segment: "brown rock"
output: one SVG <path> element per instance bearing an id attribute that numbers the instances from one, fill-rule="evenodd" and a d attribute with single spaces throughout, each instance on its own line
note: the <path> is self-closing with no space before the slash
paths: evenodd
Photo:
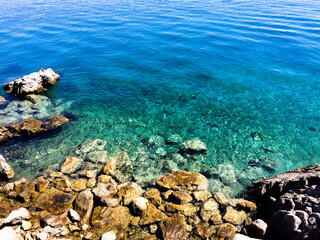
<path id="1" fill-rule="evenodd" d="M 224 206 L 228 205 L 229 201 L 229 199 L 225 196 L 226 195 L 220 192 L 218 192 L 214 194 L 214 197 L 217 202 L 221 205 Z"/>
<path id="2" fill-rule="evenodd" d="M 157 206 L 161 205 L 162 201 L 162 199 L 160 193 L 158 189 L 153 189 L 146 191 L 143 196 L 149 200 L 150 202 L 156 206 Z"/>
<path id="3" fill-rule="evenodd" d="M 58 190 L 63 190 L 67 188 L 70 188 L 71 187 L 71 183 L 68 177 L 64 176 L 56 178 L 55 177 L 54 184 L 55 188 L 60 189 Z"/>
<path id="4" fill-rule="evenodd" d="M 81 166 L 83 162 L 83 161 L 77 158 L 68 156 L 65 161 L 61 167 L 61 172 L 69 174 L 74 172 L 78 170 Z"/>
<path id="5" fill-rule="evenodd" d="M 14 172 L 14 171 L 11 166 L 10 166 L 2 155 L 0 155 L 0 180 L 7 180 L 13 178 L 15 173 Z"/>
<path id="6" fill-rule="evenodd" d="M 7 141 L 13 137 L 13 134 L 6 128 L 2 126 L 0 126 L 0 144 L 1 144 Z"/>
<path id="7" fill-rule="evenodd" d="M 203 225 L 196 225 L 193 229 L 193 234 L 197 236 L 201 239 L 210 239 L 210 238 L 216 231 L 215 227 L 211 226 Z"/>
<path id="8" fill-rule="evenodd" d="M 116 206 L 119 204 L 120 200 L 119 195 L 117 190 L 117 186 L 115 182 L 113 181 L 114 182 L 107 183 L 103 183 L 99 182 L 95 188 L 92 191 L 96 197 L 100 199 L 100 201 L 108 206 Z"/>
<path id="9" fill-rule="evenodd" d="M 190 203 L 189 204 L 181 205 L 170 203 L 166 203 L 165 206 L 166 211 L 171 212 L 181 213 L 182 214 L 189 217 L 194 215 L 198 211 L 198 207 L 195 206 Z"/>
<path id="10" fill-rule="evenodd" d="M 14 134 L 18 136 L 20 135 L 29 136 L 33 136 L 43 131 L 43 130 L 42 126 L 41 128 L 42 122 L 36 119 L 32 118 L 28 118 L 16 123 L 12 124 L 7 126 L 7 127 L 10 131 L 16 133 Z"/>
<path id="11" fill-rule="evenodd" d="M 115 170 L 116 170 L 117 166 L 117 162 L 116 158 L 111 157 L 109 161 L 103 168 L 103 173 L 104 173 L 108 175 L 113 175 Z"/>
<path id="12" fill-rule="evenodd" d="M 170 173 L 165 174 L 160 178 L 156 181 L 156 183 L 157 187 L 162 190 L 176 190 L 181 191 L 185 190 L 192 191 L 199 191 L 203 190 L 206 191 L 208 186 L 208 182 L 206 178 L 202 175 L 198 173 L 192 172 L 192 173 L 184 171 L 173 171 Z"/>
<path id="13" fill-rule="evenodd" d="M 168 218 L 167 217 L 162 211 L 161 211 L 156 208 L 153 204 L 149 203 L 147 205 L 147 209 L 142 213 L 141 218 L 139 224 L 141 226 L 150 224 L 162 221 Z"/>
<path id="14" fill-rule="evenodd" d="M 33 182 L 29 182 L 24 184 L 23 185 L 19 194 L 18 195 L 18 199 L 22 201 L 23 202 L 25 202 L 29 200 L 32 195 L 35 196 L 35 186 Z"/>
<path id="15" fill-rule="evenodd" d="M 235 225 L 239 225 L 243 223 L 247 217 L 245 212 L 243 211 L 238 211 L 229 206 L 227 209 L 226 213 L 223 218 L 226 221 L 230 223 Z"/>
<path id="16" fill-rule="evenodd" d="M 99 182 L 107 184 L 110 184 L 116 186 L 118 185 L 116 183 L 113 179 L 113 178 L 107 175 L 100 175 L 98 179 L 98 183 Z"/>
<path id="17" fill-rule="evenodd" d="M 198 201 L 205 201 L 213 196 L 212 195 L 210 192 L 206 191 L 196 191 L 194 192 L 193 193 L 194 198 Z"/>
<path id="18" fill-rule="evenodd" d="M 150 234 L 147 232 L 141 229 L 139 229 L 131 235 L 129 239 L 132 240 L 157 240 L 157 237 L 154 235 Z"/>
<path id="19" fill-rule="evenodd" d="M 50 182 L 46 180 L 42 177 L 37 177 L 39 178 L 35 179 L 34 184 L 35 182 L 35 187 L 36 191 L 40 192 L 44 192 L 47 187 L 49 183 Z"/>
<path id="20" fill-rule="evenodd" d="M 91 222 L 94 227 L 100 231 L 106 232 L 110 230 L 126 229 L 128 226 L 133 217 L 132 216 L 128 208 L 121 206 L 115 207 L 117 208 L 107 207 L 101 207 L 99 206 L 94 208 L 93 213 L 91 218 Z"/>
<path id="21" fill-rule="evenodd" d="M 128 183 L 124 183 L 118 186 L 118 190 L 122 196 L 122 200 L 124 204 L 124 205 L 128 205 L 133 199 L 137 197 L 141 197 L 143 192 L 142 188 L 140 186 L 133 182 L 126 182 Z"/>
<path id="22" fill-rule="evenodd" d="M 71 223 L 70 219 L 68 217 L 68 211 L 65 212 L 61 214 L 57 215 L 50 214 L 45 217 L 42 221 L 43 222 L 45 226 L 57 227 L 61 227 Z"/>
<path id="23" fill-rule="evenodd" d="M 79 192 L 84 190 L 88 187 L 86 185 L 87 181 L 84 179 L 79 179 L 75 181 L 71 186 L 71 187 L 74 191 L 78 191 Z"/>
<path id="24" fill-rule="evenodd" d="M 186 240 L 187 238 L 187 234 L 186 225 L 187 227 L 186 221 L 184 216 L 180 214 L 174 214 L 174 215 L 166 220 L 161 224 L 160 223 L 161 231 L 161 235 L 164 240 L 178 240 L 176 239 L 182 240 Z"/>
<path id="25" fill-rule="evenodd" d="M 60 213 L 71 208 L 72 207 L 72 203 L 75 197 L 75 196 L 71 194 L 65 193 L 54 188 L 51 188 L 42 193 L 35 199 L 34 204 L 36 208 L 45 210 L 51 213 L 59 214 Z"/>
<path id="26" fill-rule="evenodd" d="M 230 201 L 230 205 L 234 207 L 238 207 L 245 210 L 250 211 L 252 211 L 256 210 L 257 207 L 255 203 L 249 201 L 244 199 L 231 199 Z"/>
<path id="27" fill-rule="evenodd" d="M 175 191 L 171 193 L 170 198 L 171 201 L 178 204 L 185 204 L 191 202 L 193 199 L 190 195 L 184 192 L 176 191 Z"/>
<path id="28" fill-rule="evenodd" d="M 92 212 L 94 202 L 93 199 L 93 195 L 90 190 L 86 190 L 78 194 L 78 195 L 75 200 L 74 206 L 74 210 L 78 212 L 81 218 L 81 224 L 88 223 Z"/>
<path id="29" fill-rule="evenodd" d="M 61 115 L 62 116 L 55 117 L 51 117 L 47 118 L 44 122 L 43 121 L 41 127 L 46 131 L 54 129 L 60 127 L 62 125 L 63 125 L 69 121 L 67 118 Z"/>
<path id="30" fill-rule="evenodd" d="M 225 239 L 229 239 L 236 234 L 236 228 L 232 225 L 228 223 L 226 223 L 221 225 L 220 225 L 217 231 L 217 234 L 215 234 L 219 237 L 221 237 Z"/>
<path id="31" fill-rule="evenodd" d="M 168 191 L 162 193 L 162 196 L 164 200 L 169 200 L 169 198 L 171 195 L 173 191 L 172 190 L 168 190 Z"/>
<path id="32" fill-rule="evenodd" d="M 205 202 L 202 207 L 200 213 L 200 215 L 203 221 L 208 222 L 211 217 L 215 214 L 221 215 L 220 214 L 219 208 L 219 204 L 213 199 L 211 198 Z"/>

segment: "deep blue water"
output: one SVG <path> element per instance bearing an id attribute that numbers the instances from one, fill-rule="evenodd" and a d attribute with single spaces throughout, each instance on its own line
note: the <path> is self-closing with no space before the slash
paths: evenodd
<path id="1" fill-rule="evenodd" d="M 20 142 L 11 142 L 1 147 L 1 152 L 14 166 L 18 175 L 32 178 L 47 166 L 62 162 L 65 156 L 72 153 L 78 144 L 88 139 L 100 138 L 107 141 L 109 155 L 126 149 L 134 162 L 136 174 L 147 179 L 169 170 L 161 165 L 164 160 L 156 157 L 154 151 L 144 145 L 143 139 L 152 135 L 158 135 L 166 139 L 172 134 L 179 134 L 184 141 L 197 137 L 208 145 L 208 156 L 187 160 L 182 169 L 205 171 L 195 167 L 192 161 L 199 161 L 212 172 L 206 175 L 214 181 L 219 181 L 236 193 L 251 180 L 290 169 L 320 162 L 320 2 L 316 0 L 273 0 L 201 1 L 197 0 L 141 1 L 103 1 L 99 0 L 83 1 L 56 1 L 0 0 L 0 84 L 39 70 L 40 66 L 52 68 L 62 76 L 60 82 L 45 94 L 61 112 L 74 116 L 63 130 L 48 137 L 40 137 Z M 275 168 L 271 171 L 260 165 L 265 159 Z M 9 119 L 8 112 L 3 110 L 0 119 Z M 224 175 L 234 176 L 234 180 L 224 180 Z M 13 121 L 31 113 L 9 118 Z M 0 95 L 10 98 L 1 88 Z M 165 151 L 176 151 L 165 145 Z"/>

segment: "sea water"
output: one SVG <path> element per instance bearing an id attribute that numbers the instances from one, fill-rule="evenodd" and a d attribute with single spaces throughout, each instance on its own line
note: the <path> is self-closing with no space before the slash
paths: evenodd
<path id="1" fill-rule="evenodd" d="M 104 1 L 100 0 L 80 1 L 70 0 L 58 1 L 0 0 L 0 85 L 38 70 L 40 66 L 53 69 L 61 75 L 60 82 L 44 94 L 46 102 L 36 107 L 31 104 L 8 95 L 1 89 L 0 94 L 9 100 L 10 104 L 0 107 L 0 121 L 4 125 L 18 121 L 26 117 L 44 118 L 53 115 L 65 114 L 71 121 L 59 131 L 29 139 L 18 139 L 0 146 L 0 151 L 14 168 L 18 177 L 34 178 L 48 167 L 59 167 L 67 155 L 75 155 L 75 149 L 83 142 L 89 139 L 104 139 L 107 143 L 108 157 L 124 150 L 128 153 L 134 169 L 134 176 L 146 185 L 165 172 L 175 169 L 201 172 L 207 176 L 212 190 L 228 192 L 232 195 L 238 194 L 255 179 L 308 165 L 320 163 L 320 2 L 316 0 L 303 1 L 299 0 L 169 0 L 165 1 L 119 0 Z M 208 147 L 207 155 L 186 156 L 179 155 L 180 143 L 198 137 Z M 181 142 L 175 146 L 167 144 L 167 139 L 177 137 Z M 160 140 L 151 146 L 147 144 L 150 138 Z"/>

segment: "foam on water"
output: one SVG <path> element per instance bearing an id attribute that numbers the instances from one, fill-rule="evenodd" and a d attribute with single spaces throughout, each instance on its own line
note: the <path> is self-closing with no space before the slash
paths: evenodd
<path id="1" fill-rule="evenodd" d="M 200 171 L 209 177 L 212 185 L 236 194 L 254 179 L 287 170 L 319 162 L 320 156 L 320 86 L 320 1 L 280 1 L 276 0 L 264 1 L 197 1 L 99 1 L 50 1 L 2 0 L 0 11 L 0 84 L 38 70 L 40 66 L 52 68 L 62 76 L 60 82 L 45 94 L 58 110 L 48 109 L 24 114 L 38 116 L 62 113 L 72 116 L 71 121 L 60 131 L 47 136 L 7 143 L 0 150 L 14 167 L 19 176 L 33 178 L 49 165 L 61 163 L 66 155 L 73 154 L 76 147 L 85 140 L 99 138 L 107 141 L 108 155 L 112 155 L 121 150 L 129 151 L 136 175 L 148 182 L 162 173 L 175 168 Z M 208 145 L 208 156 L 182 159 L 176 153 L 180 147 L 166 144 L 159 146 L 147 146 L 144 139 L 157 134 L 167 140 L 173 134 L 178 134 L 184 141 L 197 137 Z M 162 147 L 169 155 L 164 158 L 156 155 Z M 8 111 L 2 108 L 0 118 L 8 120 Z M 0 90 L 1 95 L 10 98 L 4 91 Z M 10 114 L 19 120 L 22 115 Z"/>

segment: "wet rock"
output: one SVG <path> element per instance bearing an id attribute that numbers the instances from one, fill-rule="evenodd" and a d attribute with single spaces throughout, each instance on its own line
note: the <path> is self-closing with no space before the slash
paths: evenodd
<path id="1" fill-rule="evenodd" d="M 97 151 L 101 151 L 105 150 L 105 149 L 107 142 L 103 140 L 99 139 L 94 139 L 96 140 L 88 140 L 82 143 L 76 151 L 77 154 L 83 155 L 87 153 Z"/>
<path id="2" fill-rule="evenodd" d="M 191 155 L 198 154 L 203 154 L 207 153 L 207 148 L 206 144 L 201 141 L 200 139 L 196 138 L 193 139 L 188 141 L 186 141 L 182 143 L 182 147 L 180 151 L 183 154 L 187 154 Z"/>
<path id="3" fill-rule="evenodd" d="M 153 147 L 153 146 L 160 147 L 164 145 L 165 141 L 163 137 L 156 135 L 152 136 L 151 136 L 145 141 L 148 146 Z"/>
<path id="4" fill-rule="evenodd" d="M 13 134 L 6 128 L 2 126 L 0 126 L 0 144 L 1 144 L 7 141 L 13 137 Z"/>
<path id="5" fill-rule="evenodd" d="M 247 232 L 250 237 L 258 238 L 263 239 L 264 239 L 265 233 L 266 233 L 267 225 L 263 220 L 259 219 L 257 219 L 246 227 Z"/>
<path id="6" fill-rule="evenodd" d="M 83 162 L 82 160 L 77 158 L 68 156 L 65 161 L 61 167 L 61 172 L 64 173 L 69 174 L 74 172 L 78 170 L 82 166 Z"/>
<path id="7" fill-rule="evenodd" d="M 138 198 L 134 198 L 131 203 L 133 213 L 137 215 L 142 215 L 142 214 L 146 209 L 147 211 L 147 206 L 148 200 L 146 198 L 142 197 L 136 197 Z"/>
<path id="8" fill-rule="evenodd" d="M 226 221 L 234 225 L 239 225 L 243 223 L 247 217 L 245 212 L 243 211 L 238 211 L 234 209 L 231 207 L 227 207 L 226 213 L 223 218 Z"/>
<path id="9" fill-rule="evenodd" d="M 147 209 L 142 213 L 141 218 L 139 224 L 140 226 L 151 224 L 162 221 L 168 218 L 167 217 L 162 211 L 161 211 L 156 208 L 153 204 L 149 203 L 147 205 Z"/>
<path id="10" fill-rule="evenodd" d="M 71 194 L 60 191 L 54 188 L 52 188 L 42 193 L 35 199 L 34 204 L 36 208 L 48 211 L 48 212 L 57 214 L 65 211 L 71 208 L 73 200 L 75 199 L 75 196 Z"/>
<path id="11" fill-rule="evenodd" d="M 91 219 L 91 222 L 94 227 L 100 231 L 107 231 L 121 229 L 126 229 L 128 226 L 133 217 L 132 216 L 128 208 L 121 206 L 119 206 L 114 208 L 110 207 L 101 207 L 99 206 L 94 208 Z"/>
<path id="12" fill-rule="evenodd" d="M 42 122 L 36 119 L 32 118 L 27 118 L 21 121 L 7 126 L 7 127 L 10 131 L 14 133 L 15 136 L 21 136 L 19 135 L 26 136 L 33 136 L 40 133 L 40 132 L 44 130 L 42 127 Z"/>
<path id="13" fill-rule="evenodd" d="M 45 132 L 49 130 L 55 129 L 65 124 L 69 121 L 69 119 L 61 115 L 62 116 L 55 117 L 51 117 L 47 118 L 44 122 L 42 122 L 41 126 Z"/>
<path id="14" fill-rule="evenodd" d="M 93 195 L 90 190 L 86 190 L 78 194 L 78 195 L 75 200 L 74 206 L 74 210 L 78 212 L 81 218 L 81 224 L 88 223 L 92 212 L 94 202 L 93 199 Z"/>
<path id="15" fill-rule="evenodd" d="M 7 180 L 13 178 L 15 173 L 14 172 L 14 171 L 11 166 L 10 166 L 2 155 L 0 155 L 0 180 Z"/>
<path id="16" fill-rule="evenodd" d="M 106 163 L 107 161 L 107 151 L 103 150 L 104 151 L 95 151 L 87 153 L 85 160 L 86 160 L 96 163 Z"/>
<path id="17" fill-rule="evenodd" d="M 22 221 L 27 220 L 31 218 L 31 216 L 29 212 L 26 208 L 20 208 L 17 210 L 15 210 L 11 212 L 7 218 L 6 217 L 3 223 L 5 225 L 13 225 L 20 224 Z"/>
<path id="18" fill-rule="evenodd" d="M 60 77 L 57 73 L 55 73 L 51 68 L 45 69 L 47 70 L 42 69 L 38 72 L 35 72 L 15 80 L 5 84 L 3 86 L 5 91 L 12 94 L 24 96 L 28 94 L 37 93 L 39 93 L 47 90 L 47 88 L 55 84 Z"/>
<path id="19" fill-rule="evenodd" d="M 207 179 L 202 175 L 198 173 L 192 172 L 192 173 L 184 171 L 172 171 L 171 173 L 167 173 L 165 174 L 156 181 L 157 188 L 161 189 L 162 190 L 176 190 L 181 191 L 185 190 L 192 191 L 200 191 L 202 190 L 207 191 L 208 183 Z"/>
<path id="20" fill-rule="evenodd" d="M 182 138 L 177 134 L 172 134 L 174 135 L 170 135 L 166 141 L 166 144 L 171 145 L 178 145 L 182 143 Z"/>
<path id="21" fill-rule="evenodd" d="M 124 205 L 126 205 L 130 204 L 133 199 L 137 197 L 141 197 L 143 192 L 142 188 L 140 186 L 133 182 L 126 182 L 128 183 L 124 183 L 118 186 L 118 190 L 122 196 L 122 200 Z"/>
<path id="22" fill-rule="evenodd" d="M 108 232 L 103 234 L 101 238 L 101 240 L 116 240 L 117 236 L 116 238 L 116 232 L 114 231 L 110 231 Z"/>
<path id="23" fill-rule="evenodd" d="M 187 239 L 186 220 L 184 216 L 180 214 L 174 214 L 174 215 L 166 220 L 162 223 L 160 225 L 161 231 L 161 235 L 162 239 L 167 240 L 174 240 L 178 239 L 181 240 L 185 240 Z"/>

